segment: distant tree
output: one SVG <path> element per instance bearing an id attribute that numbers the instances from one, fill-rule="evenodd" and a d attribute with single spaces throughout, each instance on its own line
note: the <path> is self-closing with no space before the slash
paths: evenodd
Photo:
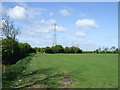
<path id="1" fill-rule="evenodd" d="M 101 48 L 98 48 L 98 52 L 101 53 Z"/>
<path id="2" fill-rule="evenodd" d="M 120 49 L 116 48 L 117 49 L 113 52 L 116 53 L 120 54 Z"/>
<path id="3" fill-rule="evenodd" d="M 45 53 L 54 53 L 52 49 L 53 48 L 47 47 L 45 49 Z"/>
<path id="4" fill-rule="evenodd" d="M 52 49 L 54 52 L 55 53 L 64 53 L 64 47 L 63 49 L 62 45 L 55 45 L 57 46 L 53 46 Z"/>
<path id="5" fill-rule="evenodd" d="M 98 53 L 99 53 L 99 49 L 97 49 L 93 52 Z"/>
<path id="6" fill-rule="evenodd" d="M 107 53 L 109 49 L 110 48 L 105 47 L 107 48 L 104 48 L 104 52 Z"/>
<path id="7" fill-rule="evenodd" d="M 40 52 L 40 48 L 36 47 L 34 48 L 33 48 L 36 52 Z"/>
<path id="8" fill-rule="evenodd" d="M 41 48 L 38 48 L 38 52 L 40 52 Z"/>
<path id="9" fill-rule="evenodd" d="M 70 53 L 71 51 L 72 50 L 68 47 L 65 47 L 64 52 L 66 53 Z"/>
<path id="10" fill-rule="evenodd" d="M 71 48 L 70 46 L 70 52 L 73 53 L 82 53 L 82 50 L 80 48 L 72 46 Z"/>
<path id="11" fill-rule="evenodd" d="M 41 53 L 45 53 L 45 48 L 41 48 L 40 51 Z"/>

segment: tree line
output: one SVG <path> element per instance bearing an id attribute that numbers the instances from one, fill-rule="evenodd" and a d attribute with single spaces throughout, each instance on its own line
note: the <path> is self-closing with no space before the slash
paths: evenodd
<path id="1" fill-rule="evenodd" d="M 99 53 L 97 54 L 102 53 L 100 54 L 104 53 L 102 54 L 107 53 L 114 53 L 115 54 L 120 52 L 120 50 L 114 46 L 113 46 L 110 48 L 105 47 L 107 48 L 103 48 L 103 51 L 102 48 L 99 48 L 92 52 Z"/>
<path id="2" fill-rule="evenodd" d="M 73 47 L 75 46 L 69 47 L 65 47 L 65 48 L 61 45 L 57 45 L 50 47 L 48 46 L 44 48 L 39 48 L 35 47 L 34 50 L 35 48 L 36 52 L 45 53 L 50 53 L 52 54 L 55 53 L 53 54 L 58 53 L 82 53 L 82 49 L 81 49 L 78 47 Z"/>
<path id="3" fill-rule="evenodd" d="M 0 41 L 1 44 L 2 42 L 2 51 L 1 49 L 2 55 L 2 63 L 6 65 L 14 64 L 15 63 L 19 60 L 25 57 L 30 53 L 35 53 L 36 51 L 27 43 L 21 43 L 17 41 L 16 37 L 19 33 L 20 35 L 20 29 L 15 27 L 15 26 L 12 21 L 10 21 L 9 17 L 6 15 L 4 15 L 2 19 L 2 28 L 1 26 L 2 31 L 2 35 L 3 37 Z"/>
<path id="4" fill-rule="evenodd" d="M 57 45 L 50 47 L 48 46 L 44 48 L 39 48 L 37 47 L 33 48 L 37 51 L 35 52 L 46 53 L 52 53 L 50 54 L 57 53 L 89 53 L 102 54 L 109 54 L 110 53 L 115 54 L 120 53 L 120 50 L 114 46 L 110 47 L 112 48 L 106 48 L 108 47 L 101 49 L 103 48 L 99 48 L 95 50 L 91 51 L 84 51 L 78 47 L 73 46 L 71 47 L 65 47 L 65 48 L 61 45 Z"/>

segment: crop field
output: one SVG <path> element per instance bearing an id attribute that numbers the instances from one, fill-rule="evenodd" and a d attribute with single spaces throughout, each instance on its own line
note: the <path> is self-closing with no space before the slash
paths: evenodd
<path id="1" fill-rule="evenodd" d="M 16 88 L 23 88 L 27 87 L 32 88 L 117 88 L 118 86 L 118 55 L 116 54 L 46 54 L 36 53 L 38 54 L 31 55 L 21 60 L 12 66 L 3 73 L 3 88 L 9 87 Z"/>

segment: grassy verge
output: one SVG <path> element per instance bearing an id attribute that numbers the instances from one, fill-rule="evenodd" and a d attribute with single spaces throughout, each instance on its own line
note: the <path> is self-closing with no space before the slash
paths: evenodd
<path id="1" fill-rule="evenodd" d="M 30 61 L 34 55 L 35 54 L 32 54 L 27 57 L 23 59 L 22 59 L 15 64 L 8 67 L 4 66 L 5 70 L 4 68 L 4 71 L 2 75 L 3 87 L 4 88 L 11 88 L 11 86 L 15 79 L 19 77 L 21 74 L 22 76 L 23 71 L 27 68 L 27 65 Z"/>

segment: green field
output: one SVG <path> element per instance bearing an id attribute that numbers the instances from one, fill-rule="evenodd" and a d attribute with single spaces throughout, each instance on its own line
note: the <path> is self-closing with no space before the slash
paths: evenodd
<path id="1" fill-rule="evenodd" d="M 8 70 L 4 73 L 4 77 L 3 78 L 4 82 L 3 83 L 3 87 L 13 87 L 17 88 L 28 87 L 44 88 L 42 87 L 49 88 L 93 88 L 114 88 L 118 87 L 118 55 L 116 54 L 42 54 L 38 53 L 32 56 L 29 56 L 26 58 L 20 61 L 14 65 Z M 14 77 L 11 77 L 15 79 L 11 79 L 10 74 L 13 73 Z"/>

